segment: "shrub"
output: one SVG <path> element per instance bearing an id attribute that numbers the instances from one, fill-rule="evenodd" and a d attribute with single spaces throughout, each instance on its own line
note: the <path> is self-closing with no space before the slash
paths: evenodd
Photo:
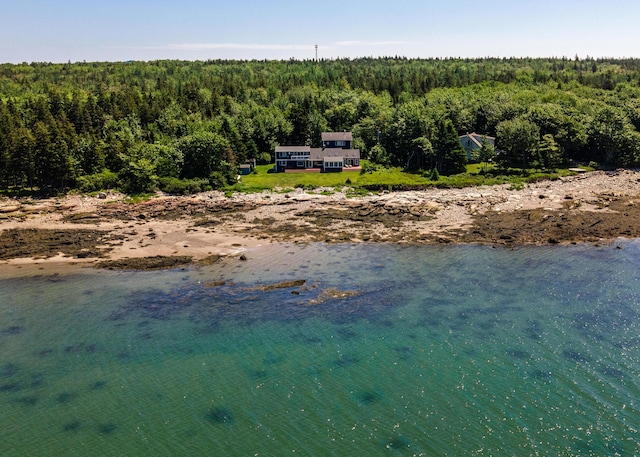
<path id="1" fill-rule="evenodd" d="M 360 174 L 372 173 L 378 171 L 380 168 L 380 166 L 372 162 L 363 162 L 361 168 Z"/>
<path id="2" fill-rule="evenodd" d="M 107 170 L 100 173 L 82 176 L 77 179 L 77 187 L 83 192 L 92 192 L 116 188 L 118 183 L 118 178 L 117 174 Z"/>
<path id="3" fill-rule="evenodd" d="M 209 179 L 208 179 L 210 186 L 214 189 L 220 189 L 224 188 L 227 184 L 227 181 L 223 173 L 222 173 L 218 171 L 214 171 L 209 175 Z"/>
<path id="4" fill-rule="evenodd" d="M 267 152 L 257 155 L 256 160 L 258 164 L 265 165 L 271 163 L 271 154 Z"/>
<path id="5" fill-rule="evenodd" d="M 142 158 L 129 160 L 125 162 L 119 174 L 120 182 L 123 191 L 129 194 L 136 194 L 152 192 L 157 188 L 157 177 L 154 173 L 154 165 L 150 159 Z"/>
<path id="6" fill-rule="evenodd" d="M 159 189 L 166 193 L 177 195 L 186 195 L 205 191 L 211 189 L 208 181 L 203 179 L 186 179 L 182 180 L 172 177 L 159 178 Z"/>

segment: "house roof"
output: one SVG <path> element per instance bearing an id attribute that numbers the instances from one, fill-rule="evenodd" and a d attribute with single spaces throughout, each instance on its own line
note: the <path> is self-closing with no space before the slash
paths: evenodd
<path id="1" fill-rule="evenodd" d="M 352 132 L 322 132 L 321 137 L 321 141 L 353 141 Z"/>
<path id="2" fill-rule="evenodd" d="M 478 147 L 482 147 L 482 142 L 483 136 L 489 142 L 493 142 L 495 141 L 495 137 L 493 137 L 472 132 L 468 134 L 460 136 L 459 139 L 461 140 L 465 138 L 468 138 L 475 143 Z"/>
<path id="3" fill-rule="evenodd" d="M 278 146 L 275 148 L 275 152 L 303 152 L 308 153 L 312 149 L 308 146 Z"/>

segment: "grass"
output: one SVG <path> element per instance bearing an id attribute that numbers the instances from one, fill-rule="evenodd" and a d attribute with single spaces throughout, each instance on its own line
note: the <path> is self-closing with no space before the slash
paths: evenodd
<path id="1" fill-rule="evenodd" d="M 260 165 L 256 167 L 256 173 L 242 176 L 238 191 L 239 190 L 251 192 L 252 191 L 291 189 L 300 187 L 305 188 L 331 187 L 343 186 L 348 178 L 352 181 L 359 176 L 359 172 L 325 173 L 267 173 L 268 170 L 272 168 L 272 165 Z"/>
<path id="2" fill-rule="evenodd" d="M 404 190 L 419 189 L 428 187 L 453 188 L 473 187 L 485 185 L 510 184 L 512 189 L 522 189 L 526 183 L 544 180 L 552 180 L 575 173 L 565 169 L 546 171 L 531 169 L 524 173 L 519 169 L 499 169 L 491 164 L 485 171 L 485 164 L 467 164 L 465 173 L 449 176 L 441 176 L 436 180 L 429 179 L 430 173 L 408 173 L 399 168 L 380 168 L 372 172 L 362 174 L 354 171 L 346 171 L 339 173 L 267 173 L 274 165 L 258 165 L 253 173 L 242 176 L 241 181 L 225 188 L 225 195 L 230 196 L 235 192 L 254 193 L 266 190 L 288 194 L 298 187 L 310 192 L 316 192 L 320 187 L 322 195 L 330 195 L 335 192 L 341 192 L 345 186 L 349 189 L 349 195 L 354 196 L 382 190 Z M 35 198 L 57 195 L 59 193 L 45 192 L 37 188 L 30 189 L 14 187 L 0 190 L 0 197 L 30 197 Z M 140 194 L 131 196 L 124 201 L 128 203 L 137 203 L 151 199 L 152 194 Z M 175 180 L 185 185 L 194 180 Z M 583 167 L 587 171 L 594 171 L 594 166 Z M 94 197 L 98 191 L 92 191 L 87 194 Z M 367 160 L 362 160 L 363 165 L 367 164 Z M 82 192 L 77 189 L 71 192 Z"/>
<path id="3" fill-rule="evenodd" d="M 123 199 L 123 202 L 127 204 L 135 204 L 140 203 L 144 201 L 149 201 L 156 195 L 152 193 L 144 193 L 142 194 L 136 194 L 128 196 Z"/>
<path id="4" fill-rule="evenodd" d="M 522 189 L 526 183 L 544 180 L 553 180 L 573 173 L 566 169 L 562 169 L 550 171 L 544 171 L 532 169 L 523 174 L 520 169 L 498 169 L 491 165 L 485 172 L 485 164 L 469 164 L 465 173 L 449 176 L 440 176 L 436 182 L 428 178 L 429 173 L 408 173 L 399 168 L 382 168 L 373 172 L 361 174 L 357 172 L 327 173 L 267 173 L 273 165 L 263 165 L 256 167 L 256 172 L 242 177 L 241 182 L 231 187 L 231 191 L 248 193 L 266 190 L 274 190 L 278 192 L 289 192 L 295 188 L 311 189 L 316 188 L 333 188 L 339 190 L 344 186 L 359 190 L 350 192 L 358 196 L 362 190 L 376 191 L 381 190 L 402 190 L 417 189 L 429 187 L 450 188 L 460 188 L 486 185 L 509 184 L 515 189 Z"/>

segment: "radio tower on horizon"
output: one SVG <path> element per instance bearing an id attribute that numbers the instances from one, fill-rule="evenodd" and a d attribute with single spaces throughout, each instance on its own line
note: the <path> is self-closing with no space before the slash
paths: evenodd
<path id="1" fill-rule="evenodd" d="M 318 46 L 316 43 L 315 48 L 315 59 L 317 63 L 318 60 Z"/>

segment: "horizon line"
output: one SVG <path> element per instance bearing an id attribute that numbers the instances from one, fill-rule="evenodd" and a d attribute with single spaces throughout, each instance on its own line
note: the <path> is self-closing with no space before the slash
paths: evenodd
<path id="1" fill-rule="evenodd" d="M 286 58 L 225 58 L 219 57 L 215 58 L 197 59 L 190 58 L 186 59 L 174 58 L 140 59 L 94 60 L 54 61 L 43 61 L 0 62 L 0 65 L 65 64 L 119 63 L 175 61 L 180 62 L 275 62 L 286 62 L 295 61 L 299 62 L 320 61 L 328 62 L 346 60 L 352 61 L 365 59 L 382 60 L 497 60 L 513 59 L 522 60 L 538 60 L 553 59 L 575 61 L 576 57 L 580 60 L 639 60 L 640 56 L 594 56 L 587 54 L 584 58 L 576 54 L 572 57 L 566 55 L 544 56 L 518 56 L 514 55 L 508 56 L 487 55 L 483 56 L 440 56 L 420 57 L 395 54 L 394 55 L 362 56 L 351 57 L 347 56 L 321 57 L 317 59 L 313 57 L 305 58 L 294 57 Z"/>

